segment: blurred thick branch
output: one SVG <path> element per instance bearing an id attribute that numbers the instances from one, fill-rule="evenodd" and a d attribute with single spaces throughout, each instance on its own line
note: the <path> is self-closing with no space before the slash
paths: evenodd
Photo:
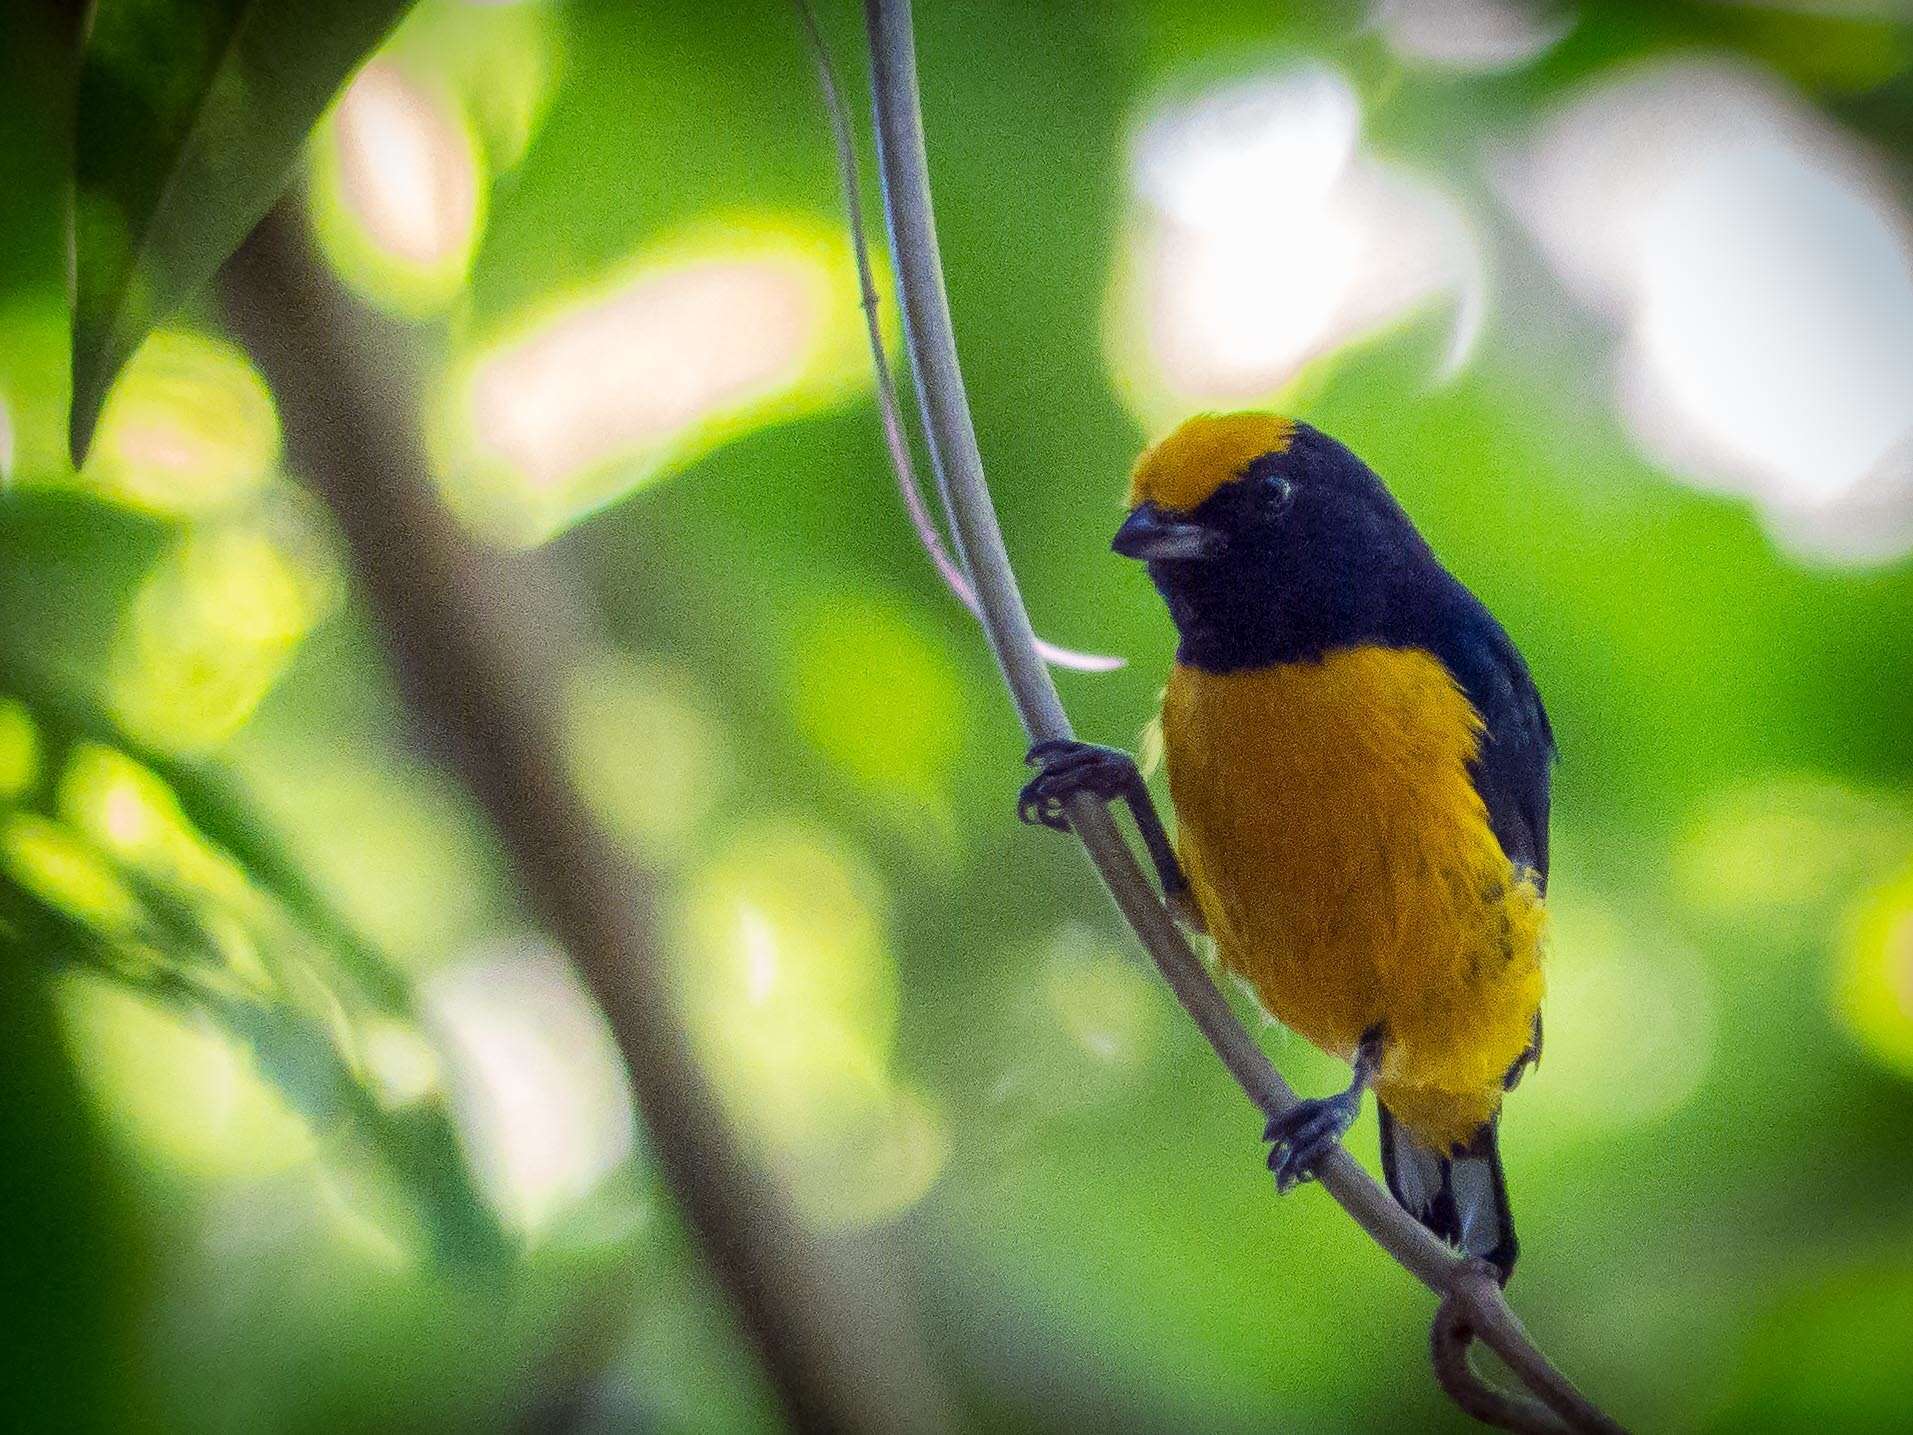
<path id="1" fill-rule="evenodd" d="M 622 859 L 589 815 L 562 765 L 553 700 L 568 649 L 564 616 L 540 599 L 538 567 L 474 546 L 458 532 L 433 494 L 408 356 L 400 336 L 351 303 L 314 257 L 300 216 L 284 203 L 262 223 L 221 275 L 226 311 L 278 396 L 292 465 L 331 506 L 361 592 L 382 633 L 400 692 L 421 732 L 440 746 L 497 833 L 532 909 L 564 947 L 607 1020 L 664 1174 L 795 1428 L 822 1431 L 933 1431 L 951 1421 L 896 1293 L 845 1288 L 738 1147 L 687 1042 L 654 937 L 655 882 Z"/>
<path id="2" fill-rule="evenodd" d="M 866 0 L 878 149 L 889 235 L 922 417 L 952 531 L 983 608 L 984 628 L 1030 740 L 1072 737 L 1070 724 L 1034 640 L 987 487 L 962 379 L 943 281 L 925 153 L 909 0 Z M 1442 1298 L 1432 1334 L 1437 1377 L 1461 1409 L 1490 1424 L 1526 1432 L 1620 1432 L 1621 1426 L 1589 1401 L 1535 1347 L 1486 1268 L 1453 1252 L 1418 1224 L 1338 1145 L 1314 1170 L 1322 1185 L 1393 1259 Z M 1289 1110 L 1297 1098 L 1232 1012 L 1143 873 L 1105 805 L 1084 794 L 1070 803 L 1069 819 L 1112 897 L 1182 1004 L 1250 1099 L 1269 1117 Z M 1467 1357 L 1475 1339 L 1496 1350 L 1536 1399 L 1497 1391 L 1477 1377 Z"/>

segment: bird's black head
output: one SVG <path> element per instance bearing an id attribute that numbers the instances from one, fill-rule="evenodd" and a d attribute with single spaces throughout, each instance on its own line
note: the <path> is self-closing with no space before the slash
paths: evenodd
<path id="1" fill-rule="evenodd" d="M 1367 641 L 1390 641 L 1446 575 L 1380 479 L 1345 446 L 1309 426 L 1263 414 L 1194 417 L 1143 455 L 1131 483 L 1131 511 L 1111 545 L 1118 553 L 1145 561 L 1179 628 L 1179 660 L 1214 672 L 1313 658 L 1332 648 Z"/>

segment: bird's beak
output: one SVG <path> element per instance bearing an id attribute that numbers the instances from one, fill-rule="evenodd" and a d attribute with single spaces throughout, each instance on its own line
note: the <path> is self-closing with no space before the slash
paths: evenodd
<path id="1" fill-rule="evenodd" d="M 1119 555 L 1140 560 L 1203 560 L 1219 556 L 1226 547 L 1226 536 L 1219 531 L 1185 519 L 1172 517 L 1153 502 L 1144 502 L 1133 510 L 1116 534 L 1111 546 Z"/>

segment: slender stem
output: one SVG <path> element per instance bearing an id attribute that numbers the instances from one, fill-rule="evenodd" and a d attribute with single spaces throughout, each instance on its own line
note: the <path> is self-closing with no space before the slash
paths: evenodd
<path id="1" fill-rule="evenodd" d="M 1033 740 L 1070 737 L 1071 729 L 1050 675 L 1038 656 L 994 511 L 972 425 L 944 288 L 924 146 L 910 0 L 866 0 L 878 148 L 891 249 L 901 288 L 908 343 L 926 428 L 954 532 L 984 607 L 984 626 L 1025 729 Z M 1505 1358 L 1523 1381 L 1576 1431 L 1614 1432 L 1620 1427 L 1585 1400 L 1530 1342 L 1494 1282 L 1466 1278 L 1473 1264 L 1448 1248 L 1405 1212 L 1339 1145 L 1314 1168 L 1322 1186 L 1401 1267 L 1467 1314 L 1466 1327 Z M 1270 1117 L 1293 1108 L 1296 1097 L 1228 1006 L 1145 877 L 1103 802 L 1083 793 L 1069 803 L 1069 819 L 1110 894 L 1182 1004 L 1251 1101 Z"/>
<path id="2" fill-rule="evenodd" d="M 662 1171 L 796 1429 L 877 1432 L 947 1429 L 950 1414 L 894 1290 L 847 1290 L 738 1146 L 689 1045 L 655 939 L 655 881 L 623 860 L 590 815 L 559 758 L 558 716 L 550 703 L 573 632 L 536 561 L 480 550 L 458 532 L 435 497 L 415 408 L 401 379 L 409 366 L 397 336 L 350 303 L 314 258 L 297 213 L 284 206 L 267 217 L 226 268 L 221 285 L 230 322 L 252 351 L 280 403 L 291 461 L 331 507 L 366 604 L 378 621 L 399 687 L 420 735 L 438 745 L 493 826 L 532 908 L 566 950 L 607 1021 Z"/>
<path id="3" fill-rule="evenodd" d="M 982 622 L 1029 736 L 1033 739 L 1072 737 L 1070 724 L 1035 645 L 1035 636 L 1008 560 L 987 488 L 954 346 L 916 106 L 915 60 L 907 7 L 874 4 L 868 10 L 877 74 L 891 81 L 877 87 L 876 132 L 890 245 L 898 276 L 906 334 L 928 441 L 956 540 L 983 606 Z M 901 106 L 886 101 L 907 94 L 912 101 Z"/>
<path id="4" fill-rule="evenodd" d="M 855 142 L 843 90 L 810 0 L 792 0 L 814 59 L 836 151 L 859 288 L 859 296 L 873 363 L 876 399 L 889 462 L 911 525 L 938 574 L 955 597 L 980 621 L 983 615 L 982 605 L 965 569 L 948 553 L 939 529 L 924 503 L 881 331 L 880 306 L 867 246 Z M 1110 672 L 1126 665 L 1122 658 L 1067 649 L 1037 637 L 1034 643 L 1043 660 L 1054 665 L 1086 672 Z"/>
<path id="5" fill-rule="evenodd" d="M 1431 1329 L 1431 1354 L 1436 1377 L 1441 1388 L 1462 1411 L 1483 1424 L 1533 1435 L 1561 1435 L 1571 1429 L 1547 1407 L 1527 1396 L 1495 1389 L 1480 1378 L 1469 1360 L 1474 1334 L 1463 1305 L 1452 1298 L 1442 1301 Z"/>

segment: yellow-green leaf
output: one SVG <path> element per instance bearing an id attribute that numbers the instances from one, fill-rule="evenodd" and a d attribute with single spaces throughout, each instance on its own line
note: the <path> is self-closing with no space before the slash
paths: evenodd
<path id="1" fill-rule="evenodd" d="M 265 0 L 102 0 L 89 38 L 79 89 L 75 145 L 75 231 L 76 283 L 70 442 L 76 464 L 83 458 L 111 383 L 151 329 L 215 272 L 277 198 L 312 128 L 338 89 L 407 8 L 407 0 L 310 0 L 292 5 Z"/>

